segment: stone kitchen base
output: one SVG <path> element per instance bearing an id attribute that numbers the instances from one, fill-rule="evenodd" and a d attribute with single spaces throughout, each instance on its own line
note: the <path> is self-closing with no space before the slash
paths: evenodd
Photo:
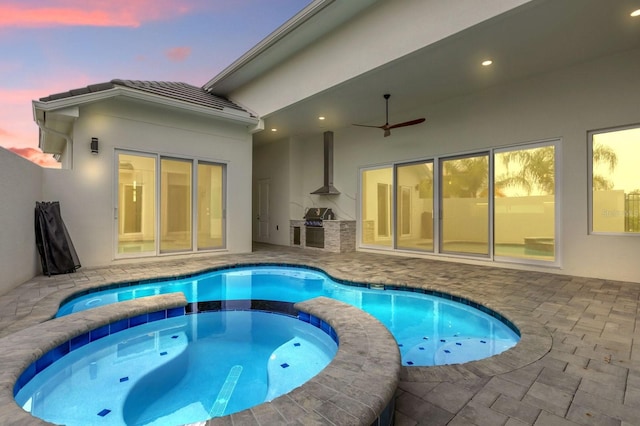
<path id="1" fill-rule="evenodd" d="M 324 248 L 306 247 L 306 229 L 304 220 L 290 220 L 290 245 L 296 247 L 313 249 L 339 253 L 355 251 L 356 241 L 356 220 L 323 220 L 324 238 Z"/>

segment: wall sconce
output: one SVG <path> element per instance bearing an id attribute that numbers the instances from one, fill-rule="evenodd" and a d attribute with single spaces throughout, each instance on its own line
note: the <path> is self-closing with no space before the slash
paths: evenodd
<path id="1" fill-rule="evenodd" d="M 90 148 L 91 152 L 93 155 L 97 155 L 99 151 L 99 147 L 98 146 L 99 142 L 98 138 L 92 137 L 91 139 Z"/>

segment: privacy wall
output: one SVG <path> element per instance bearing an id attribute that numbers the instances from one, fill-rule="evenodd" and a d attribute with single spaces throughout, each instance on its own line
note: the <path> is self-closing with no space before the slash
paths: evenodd
<path id="1" fill-rule="evenodd" d="M 5 293 L 36 275 L 40 273 L 39 261 L 36 247 L 34 229 L 34 218 L 35 202 L 43 200 L 42 184 L 43 168 L 5 149 L 0 146 L 0 295 Z"/>

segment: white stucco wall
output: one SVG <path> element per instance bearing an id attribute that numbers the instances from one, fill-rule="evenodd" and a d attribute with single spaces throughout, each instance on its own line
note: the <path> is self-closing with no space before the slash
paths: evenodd
<path id="1" fill-rule="evenodd" d="M 323 197 L 307 195 L 322 184 L 322 135 L 296 142 L 294 154 L 302 163 L 293 168 L 285 158 L 272 157 L 269 162 L 271 170 L 290 169 L 292 181 L 301 182 L 301 191 L 290 185 L 282 191 L 292 190 L 291 199 L 331 207 L 343 218 L 357 218 L 357 188 L 359 167 L 472 152 L 490 148 L 559 138 L 561 159 L 558 169 L 560 184 L 559 199 L 561 207 L 559 239 L 561 268 L 541 269 L 580 276 L 597 277 L 640 282 L 640 269 L 636 263 L 640 249 L 640 236 L 609 236 L 588 234 L 588 219 L 587 134 L 589 130 L 640 123 L 640 51 L 630 51 L 517 82 L 495 87 L 485 91 L 409 112 L 406 116 L 427 117 L 426 124 L 396 130 L 390 138 L 383 138 L 380 131 L 352 127 L 334 130 L 334 184 L 343 193 L 337 196 Z M 288 218 L 273 219 L 282 221 Z"/>
<path id="2" fill-rule="evenodd" d="M 0 146 L 0 295 L 6 292 L 41 272 L 34 231 L 34 211 L 36 201 L 42 201 L 42 184 L 43 168 L 5 149 Z"/>
<path id="3" fill-rule="evenodd" d="M 60 201 L 64 219 L 83 266 L 105 265 L 111 263 L 115 256 L 115 226 L 114 211 L 115 149 L 123 149 L 223 163 L 227 163 L 227 251 L 237 253 L 251 251 L 251 140 L 246 125 L 153 106 L 139 102 L 110 99 L 98 103 L 82 106 L 73 133 L 73 168 L 69 170 L 45 170 L 43 192 L 47 199 Z M 99 138 L 100 153 L 96 156 L 90 153 L 89 144 L 92 137 Z"/>

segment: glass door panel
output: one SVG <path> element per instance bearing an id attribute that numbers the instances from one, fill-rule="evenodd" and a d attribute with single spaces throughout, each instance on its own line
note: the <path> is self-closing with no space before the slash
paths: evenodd
<path id="1" fill-rule="evenodd" d="M 366 170 L 362 172 L 361 191 L 362 191 L 361 222 L 361 241 L 363 245 L 393 248 L 393 242 L 391 231 L 392 202 L 391 193 L 393 181 L 393 168 L 386 168 Z"/>
<path id="2" fill-rule="evenodd" d="M 397 240 L 397 248 L 412 250 L 433 251 L 434 247 L 433 216 L 433 208 L 434 204 L 433 195 L 433 161 L 397 166 L 396 172 L 397 176 L 396 188 L 397 206 L 396 236 Z"/>
<path id="3" fill-rule="evenodd" d="M 192 249 L 192 162 L 181 160 L 162 158 L 160 164 L 161 180 L 160 211 L 160 253 L 182 251 L 188 251 Z"/>
<path id="4" fill-rule="evenodd" d="M 440 160 L 441 194 L 440 252 L 481 255 L 489 256 L 489 154 L 471 156 Z"/>
<path id="5" fill-rule="evenodd" d="M 118 164 L 117 199 L 117 255 L 149 253 L 154 254 L 156 250 L 156 240 L 155 236 L 156 228 L 156 204 L 155 195 L 156 161 L 154 157 L 130 154 L 118 152 L 117 157 Z"/>
<path id="6" fill-rule="evenodd" d="M 219 248 L 224 247 L 224 210 L 223 187 L 223 176 L 224 166 L 212 164 L 198 163 L 197 194 L 197 246 L 198 250 Z"/>
<path id="7" fill-rule="evenodd" d="M 494 161 L 494 255 L 499 256 L 550 261 L 555 261 L 555 146 L 549 145 L 540 147 L 513 150 L 495 153 Z"/>

